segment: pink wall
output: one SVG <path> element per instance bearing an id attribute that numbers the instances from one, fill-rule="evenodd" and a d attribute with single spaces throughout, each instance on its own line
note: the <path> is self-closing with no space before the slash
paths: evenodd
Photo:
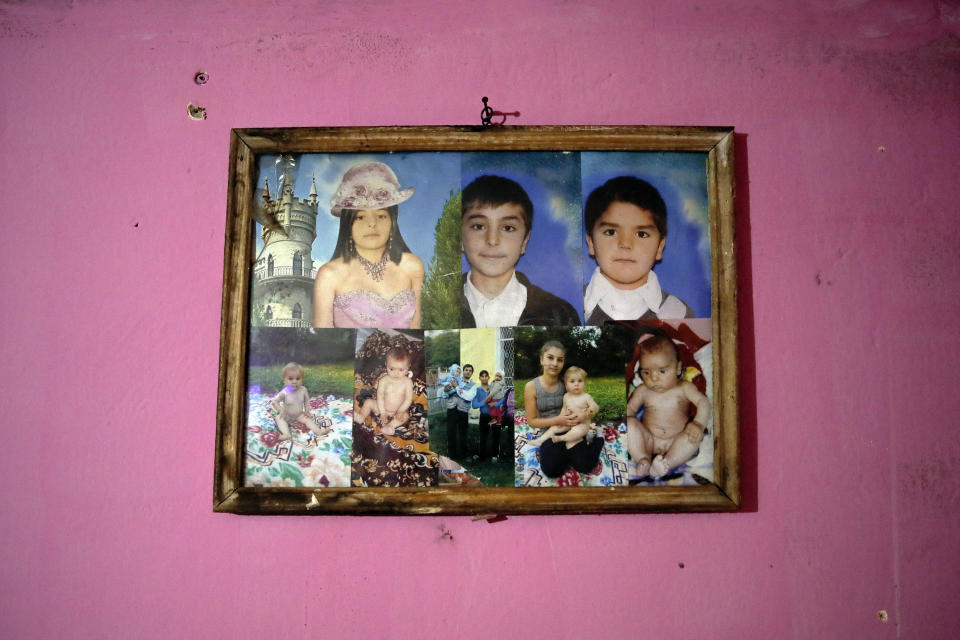
<path id="1" fill-rule="evenodd" d="M 9 637 L 490 637 L 622 637 L 648 633 L 673 637 L 839 638 L 958 637 L 960 438 L 956 437 L 960 227 L 956 220 L 960 195 L 960 7 L 956 0 L 759 3 L 751 0 L 581 3 L 543 0 L 349 3 L 156 2 L 133 10 L 117 0 L 24 2 L 0 1 L 0 127 L 4 232 L 0 357 L 3 408 L 0 636 Z M 463 518 L 240 517 L 210 512 L 229 128 L 256 126 L 475 123 L 484 94 L 496 108 L 521 111 L 520 124 L 733 124 L 741 134 L 739 191 L 747 512 L 722 515 L 513 517 L 495 525 Z M 208 107 L 209 119 L 196 123 L 185 116 L 190 100 Z M 211 74 L 206 87 L 191 81 L 200 68 Z"/>

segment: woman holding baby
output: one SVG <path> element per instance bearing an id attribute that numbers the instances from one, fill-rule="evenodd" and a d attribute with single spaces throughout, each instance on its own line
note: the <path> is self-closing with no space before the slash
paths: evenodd
<path id="1" fill-rule="evenodd" d="M 559 342 L 550 339 L 540 349 L 541 374 L 525 384 L 524 397 L 527 422 L 531 428 L 542 430 L 555 426 L 567 429 L 580 423 L 577 415 L 561 413 L 565 388 L 561 378 L 566 354 L 565 347 Z M 548 439 L 540 445 L 540 466 L 543 473 L 550 478 L 560 477 L 570 467 L 581 473 L 589 473 L 595 468 L 603 445 L 603 438 L 595 438 L 588 443 L 585 439 L 568 449 L 566 442 L 554 442 Z"/>

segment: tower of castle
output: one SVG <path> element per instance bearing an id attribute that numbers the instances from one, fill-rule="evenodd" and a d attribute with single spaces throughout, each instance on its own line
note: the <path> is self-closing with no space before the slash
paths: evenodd
<path id="1" fill-rule="evenodd" d="M 254 267 L 252 304 L 253 324 L 263 326 L 286 327 L 312 327 L 312 299 L 315 274 L 311 250 L 316 234 L 318 199 L 315 182 L 307 199 L 295 198 L 293 181 L 287 175 L 275 200 L 269 194 L 269 183 L 265 180 L 260 207 L 274 218 L 279 227 L 263 227 L 261 233 L 264 246 Z"/>

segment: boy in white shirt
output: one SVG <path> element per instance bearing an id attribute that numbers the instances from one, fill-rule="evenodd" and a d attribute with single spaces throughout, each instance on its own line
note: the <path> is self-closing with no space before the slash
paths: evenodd
<path id="1" fill-rule="evenodd" d="M 641 179 L 629 176 L 621 176 L 610 180 L 590 193 L 585 206 L 584 219 L 587 245 L 598 266 L 585 290 L 584 304 L 586 325 L 602 325 L 608 320 L 665 319 L 694 317 L 693 311 L 683 300 L 662 290 L 652 267 L 662 258 L 667 234 L 667 218 L 666 205 L 657 189 Z"/>
<path id="2" fill-rule="evenodd" d="M 534 285 L 515 268 L 525 251 L 530 235 L 533 218 L 533 204 L 524 189 L 515 181 L 499 176 L 485 175 L 477 178 L 464 188 L 462 195 L 461 239 L 463 251 L 471 270 L 464 275 L 461 300 L 461 324 L 462 328 L 529 325 L 544 326 L 576 326 L 580 324 L 579 315 L 570 303 Z"/>

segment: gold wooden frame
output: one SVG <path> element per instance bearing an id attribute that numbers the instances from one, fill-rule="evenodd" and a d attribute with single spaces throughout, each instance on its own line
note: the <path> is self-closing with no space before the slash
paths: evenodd
<path id="1" fill-rule="evenodd" d="M 734 133 L 731 127 L 626 127 L 616 126 L 452 127 L 420 127 L 233 129 L 231 135 L 222 301 L 221 337 L 213 511 L 243 514 L 467 514 L 473 515 L 701 511 L 736 511 L 741 505 L 737 365 L 737 285 L 734 246 Z M 246 376 L 251 272 L 254 243 L 253 206 L 257 154 L 416 151 L 508 151 L 706 151 L 711 233 L 715 437 L 714 484 L 694 487 L 490 488 L 445 487 L 421 488 L 259 488 L 242 486 L 246 413 Z"/>

